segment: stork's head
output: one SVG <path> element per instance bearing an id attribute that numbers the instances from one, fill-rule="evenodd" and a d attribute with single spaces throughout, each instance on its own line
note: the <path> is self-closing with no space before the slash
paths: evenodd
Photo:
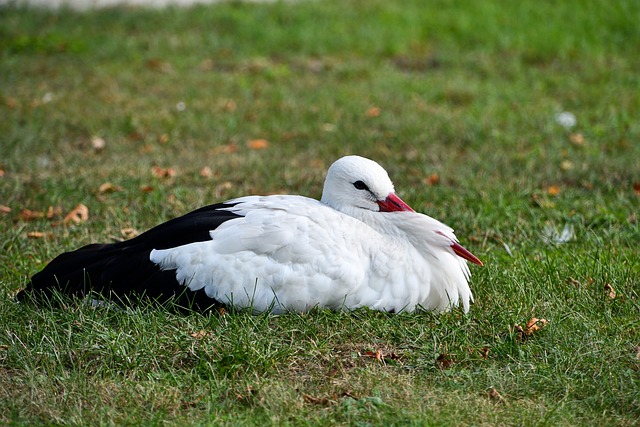
<path id="1" fill-rule="evenodd" d="M 321 201 L 339 211 L 349 214 L 358 209 L 386 212 L 397 211 L 413 211 L 413 209 L 395 194 L 393 185 L 386 171 L 377 162 L 358 156 L 347 156 L 341 158 L 332 164 L 328 171 L 325 182 Z"/>

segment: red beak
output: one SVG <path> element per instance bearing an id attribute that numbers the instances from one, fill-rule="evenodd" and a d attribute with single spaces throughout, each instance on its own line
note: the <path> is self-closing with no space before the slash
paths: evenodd
<path id="1" fill-rule="evenodd" d="M 390 193 L 385 200 L 381 201 L 377 201 L 381 212 L 407 211 L 414 212 L 414 209 L 413 209 L 399 197 L 393 193 Z"/>
<path id="2" fill-rule="evenodd" d="M 471 262 L 480 266 L 483 266 L 483 263 L 474 255 L 468 250 L 455 241 L 451 246 L 454 252 L 459 256 Z"/>

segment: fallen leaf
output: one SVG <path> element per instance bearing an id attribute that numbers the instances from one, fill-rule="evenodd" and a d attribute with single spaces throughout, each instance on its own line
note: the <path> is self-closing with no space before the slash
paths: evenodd
<path id="1" fill-rule="evenodd" d="M 153 191 L 154 189 L 154 187 L 150 185 L 143 185 L 140 187 L 140 191 L 145 192 L 143 193 L 148 193 Z"/>
<path id="2" fill-rule="evenodd" d="M 514 324 L 513 328 L 516 333 L 520 338 L 520 339 L 524 339 L 530 336 L 535 332 L 545 327 L 548 323 L 547 319 L 537 318 L 534 317 L 529 320 L 524 328 L 517 324 Z"/>
<path id="3" fill-rule="evenodd" d="M 547 186 L 546 192 L 551 196 L 556 196 L 560 194 L 561 190 L 559 186 L 557 185 L 552 185 L 548 187 Z"/>
<path id="4" fill-rule="evenodd" d="M 366 112 L 366 116 L 371 118 L 380 116 L 381 112 L 381 109 L 377 107 L 370 107 Z"/>
<path id="5" fill-rule="evenodd" d="M 213 173 L 210 167 L 206 166 L 200 170 L 200 176 L 204 178 L 211 178 L 213 175 Z"/>
<path id="6" fill-rule="evenodd" d="M 8 108 L 13 109 L 17 108 L 19 105 L 18 101 L 15 98 L 11 97 L 5 97 L 5 104 Z"/>
<path id="7" fill-rule="evenodd" d="M 437 173 L 433 173 L 425 179 L 425 181 L 428 185 L 433 186 L 438 185 L 440 182 L 439 176 Z"/>
<path id="8" fill-rule="evenodd" d="M 569 135 L 569 139 L 572 144 L 576 146 L 584 146 L 586 141 L 585 140 L 584 136 L 580 133 L 573 133 Z"/>
<path id="9" fill-rule="evenodd" d="M 248 149 L 249 148 L 253 150 L 259 150 L 268 148 L 269 144 L 269 142 L 265 139 L 254 139 L 247 142 Z"/>
<path id="10" fill-rule="evenodd" d="M 245 400 L 245 401 L 252 397 L 256 392 L 255 388 L 253 386 L 249 385 L 248 384 L 245 394 L 239 393 L 236 394 L 236 398 L 239 400 Z"/>
<path id="11" fill-rule="evenodd" d="M 211 71 L 213 70 L 215 66 L 215 62 L 212 59 L 208 58 L 210 59 L 206 59 L 201 62 L 198 68 L 202 71 Z"/>
<path id="12" fill-rule="evenodd" d="M 79 204 L 67 214 L 63 220 L 63 224 L 67 225 L 71 223 L 79 224 L 88 220 L 89 216 L 89 211 L 88 207 L 82 204 Z"/>
<path id="13" fill-rule="evenodd" d="M 375 351 L 377 352 L 367 351 L 364 354 L 365 357 L 368 357 L 376 359 L 377 361 L 382 363 L 383 361 L 383 359 L 382 350 L 379 349 Z"/>
<path id="14" fill-rule="evenodd" d="M 447 369 L 451 368 L 454 364 L 454 362 L 448 354 L 442 354 L 439 355 L 436 359 L 436 364 L 438 368 L 443 369 Z"/>
<path id="15" fill-rule="evenodd" d="M 580 281 L 572 277 L 569 277 L 566 281 L 567 283 L 572 285 L 576 287 L 581 287 L 581 285 Z"/>
<path id="16" fill-rule="evenodd" d="M 49 206 L 47 210 L 46 217 L 48 219 L 52 219 L 56 217 L 58 217 L 62 215 L 62 207 L 60 206 Z"/>
<path id="17" fill-rule="evenodd" d="M 154 177 L 161 178 L 171 178 L 176 176 L 177 174 L 176 169 L 172 167 L 163 168 L 159 166 L 153 166 L 152 169 L 152 174 Z"/>
<path id="18" fill-rule="evenodd" d="M 616 292 L 612 285 L 607 283 L 604 287 L 605 292 L 607 292 L 607 294 L 608 298 L 612 299 L 612 300 L 616 298 Z"/>
<path id="19" fill-rule="evenodd" d="M 169 142 L 170 138 L 168 134 L 163 134 L 158 137 L 158 142 L 162 144 L 165 144 Z"/>
<path id="20" fill-rule="evenodd" d="M 130 239 L 139 235 L 140 234 L 136 229 L 132 228 L 128 227 L 130 228 L 124 228 L 120 230 L 120 234 L 126 239 Z"/>
<path id="21" fill-rule="evenodd" d="M 544 319 L 533 318 L 529 320 L 529 321 L 526 325 L 525 332 L 528 336 L 529 335 L 542 328 L 548 324 L 548 320 Z"/>
<path id="22" fill-rule="evenodd" d="M 638 196 L 640 196 L 640 182 L 634 182 L 633 186 L 635 194 Z"/>
<path id="23" fill-rule="evenodd" d="M 504 398 L 495 388 L 496 387 L 491 387 L 490 391 L 489 389 L 488 395 L 491 399 L 496 401 L 500 403 L 504 403 L 506 402 Z"/>
<path id="24" fill-rule="evenodd" d="M 233 112 L 237 109 L 237 105 L 235 101 L 231 99 L 227 99 L 223 101 L 223 109 L 228 112 Z"/>
<path id="25" fill-rule="evenodd" d="M 114 185 L 113 183 L 109 182 L 105 182 L 99 186 L 98 191 L 101 194 L 111 193 L 119 191 L 123 190 L 122 189 L 122 187 Z"/>
<path id="26" fill-rule="evenodd" d="M 41 239 L 51 237 L 53 236 L 53 233 L 50 232 L 48 233 L 37 231 L 31 231 L 33 232 L 29 232 L 26 234 L 28 238 L 37 239 Z"/>
<path id="27" fill-rule="evenodd" d="M 93 137 L 91 141 L 91 144 L 94 150 L 98 152 L 103 151 L 106 146 L 106 142 L 103 138 L 99 137 Z"/>
<path id="28" fill-rule="evenodd" d="M 201 339 L 208 336 L 213 336 L 213 332 L 211 331 L 208 332 L 204 330 L 199 330 L 199 331 L 191 333 L 190 336 L 196 339 Z"/>
<path id="29" fill-rule="evenodd" d="M 146 66 L 150 69 L 158 71 L 167 74 L 171 74 L 175 71 L 171 63 L 162 60 L 158 58 L 153 58 L 146 61 Z"/>
<path id="30" fill-rule="evenodd" d="M 486 359 L 489 357 L 490 347 L 486 346 L 481 349 L 480 350 L 481 356 Z"/>
<path id="31" fill-rule="evenodd" d="M 334 402 L 329 399 L 324 397 L 322 398 L 317 398 L 303 392 L 301 392 L 301 394 L 306 403 L 310 403 L 316 405 L 326 405 Z"/>
<path id="32" fill-rule="evenodd" d="M 1 168 L 0 169 L 0 177 L 4 177 L 5 173 L 5 170 Z"/>
<path id="33" fill-rule="evenodd" d="M 7 214 L 11 212 L 13 210 L 9 207 L 4 205 L 0 205 L 0 213 L 5 214 Z"/>
<path id="34" fill-rule="evenodd" d="M 232 188 L 233 188 L 233 183 L 229 181 L 225 181 L 215 187 L 215 193 L 216 197 L 220 197 L 224 194 L 223 193 Z"/>
<path id="35" fill-rule="evenodd" d="M 40 211 L 34 211 L 27 209 L 22 209 L 20 213 L 20 218 L 24 221 L 30 221 L 43 218 L 44 216 L 44 212 Z"/>
<path id="36" fill-rule="evenodd" d="M 573 169 L 573 164 L 571 161 L 567 160 L 563 160 L 560 165 L 561 170 L 566 171 Z"/>

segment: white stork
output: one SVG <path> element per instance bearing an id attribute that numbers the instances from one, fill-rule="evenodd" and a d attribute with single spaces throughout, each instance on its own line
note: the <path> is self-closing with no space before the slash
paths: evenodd
<path id="1" fill-rule="evenodd" d="M 94 244 L 60 255 L 32 278 L 27 288 L 18 295 L 21 300 L 29 295 L 48 296 L 54 290 L 73 295 L 99 294 L 102 298 L 123 300 L 143 296 L 162 301 L 173 299 L 202 310 L 219 304 L 263 312 L 307 311 L 315 307 L 348 310 L 364 307 L 391 312 L 412 311 L 419 308 L 442 311 L 461 305 L 466 313 L 473 299 L 469 284 L 470 272 L 467 261 L 482 265 L 481 261 L 459 244 L 451 228 L 428 216 L 416 212 L 395 194 L 393 185 L 386 171 L 377 162 L 358 156 L 345 156 L 329 167 L 320 201 L 296 195 L 247 196 L 208 206 L 161 224 L 130 240 L 111 244 Z"/>

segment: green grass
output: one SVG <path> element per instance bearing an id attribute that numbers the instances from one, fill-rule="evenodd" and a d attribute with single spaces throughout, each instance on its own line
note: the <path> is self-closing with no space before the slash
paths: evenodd
<path id="1" fill-rule="evenodd" d="M 225 4 L 181 10 L 110 9 L 82 14 L 2 7 L 0 14 L 0 203 L 12 211 L 0 214 L 0 425 L 53 425 L 636 425 L 640 416 L 640 223 L 640 110 L 639 3 L 631 1 L 502 2 L 497 1 L 337 1 L 264 4 Z M 60 309 L 15 304 L 12 295 L 55 255 L 88 243 L 122 238 L 123 228 L 145 229 L 204 204 L 250 193 L 299 193 L 319 197 L 325 170 L 334 159 L 352 152 L 378 160 L 390 172 L 400 195 L 417 209 L 453 225 L 463 243 L 485 262 L 485 268 L 473 268 L 472 286 L 477 301 L 468 313 L 390 315 L 373 312 L 266 315 L 180 315 L 152 306 L 126 311 L 69 303 Z M 24 221 L 21 209 L 46 212 L 49 206 L 61 206 L 64 215 L 80 202 L 89 207 L 88 222 L 63 227 L 60 216 Z M 542 237 L 546 227 L 560 228 L 572 223 L 576 238 L 563 245 L 546 244 Z M 548 319 L 547 326 L 523 340 L 513 329 L 534 317 Z M 578 125 L 567 131 L 554 121 L 562 110 L 576 114 Z M 176 168 L 175 178 L 155 178 L 152 166 Z M 246 142 L 262 137 L 270 142 L 265 150 L 252 150 Z M 110 194 L 98 191 L 108 181 L 121 189 Z M 93 137 L 105 139 L 104 151 L 93 149 Z M 379 351 L 388 356 L 380 362 L 366 353 Z M 440 177 L 438 186 L 426 183 L 433 173 Z M 206 165 L 214 172 L 210 178 L 199 175 Z M 45 232 L 45 238 L 27 238 L 33 232 Z M 366 114 L 375 106 L 380 115 Z"/>

